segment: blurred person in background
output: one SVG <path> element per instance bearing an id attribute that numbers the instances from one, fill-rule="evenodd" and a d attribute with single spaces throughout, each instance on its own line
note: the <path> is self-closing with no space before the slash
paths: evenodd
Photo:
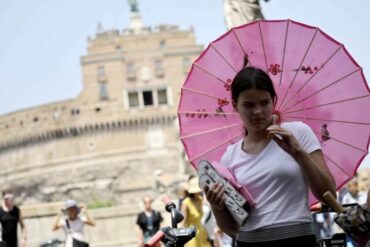
<path id="1" fill-rule="evenodd" d="M 178 185 L 177 193 L 178 199 L 178 201 L 176 207 L 177 209 L 181 210 L 183 200 L 187 197 L 187 183 L 183 182 Z"/>
<path id="2" fill-rule="evenodd" d="M 65 232 L 66 236 L 65 247 L 73 247 L 73 239 L 76 239 L 80 241 L 84 241 L 84 237 L 83 230 L 85 224 L 91 226 L 95 226 L 95 220 L 89 215 L 85 206 L 79 206 L 75 200 L 69 200 L 65 201 L 65 206 L 58 215 L 53 225 L 52 230 L 55 231 L 61 228 L 63 228 Z"/>
<path id="3" fill-rule="evenodd" d="M 3 202 L 0 211 L 0 219 L 2 231 L 2 241 L 5 242 L 6 246 L 11 247 L 18 247 L 18 223 L 20 224 L 21 230 L 21 236 L 20 247 L 25 247 L 27 239 L 26 228 L 22 216 L 21 211 L 14 203 L 14 193 L 10 190 L 5 190 L 2 194 L 3 198 Z"/>
<path id="4" fill-rule="evenodd" d="M 366 204 L 366 192 L 362 191 L 359 191 L 358 187 L 358 183 L 357 179 L 351 179 L 347 184 L 347 192 L 343 197 L 341 203 L 342 204 L 348 204 L 357 203 L 360 205 Z"/>
<path id="5" fill-rule="evenodd" d="M 208 241 L 208 235 L 206 230 L 202 225 L 201 221 L 203 214 L 203 204 L 202 191 L 199 185 L 199 181 L 198 177 L 194 176 L 189 179 L 187 191 L 188 196 L 184 199 L 182 203 L 181 212 L 184 216 L 183 223 L 184 227 L 196 226 L 197 231 L 196 236 L 191 240 L 187 243 L 187 247 L 211 247 Z"/>
<path id="6" fill-rule="evenodd" d="M 203 217 L 202 215 L 201 222 L 202 224 L 206 230 L 207 231 L 208 241 L 212 247 L 214 247 L 215 235 L 216 229 L 217 227 L 215 219 L 210 206 L 205 196 L 203 198 L 203 204 L 202 208 L 203 212 Z"/>
<path id="7" fill-rule="evenodd" d="M 0 247 L 6 247 L 6 243 L 2 241 L 2 232 L 1 223 L 0 226 Z"/>
<path id="8" fill-rule="evenodd" d="M 144 210 L 144 211 L 138 214 L 136 224 L 136 233 L 139 245 L 139 247 L 143 247 L 146 242 L 159 230 L 161 222 L 163 221 L 163 219 L 161 215 L 158 211 L 152 209 L 152 204 L 153 200 L 150 196 L 146 196 L 143 198 Z M 159 242 L 156 246 L 160 246 Z"/>
<path id="9" fill-rule="evenodd" d="M 233 247 L 233 239 L 229 236 L 223 232 L 217 227 L 216 226 L 215 233 L 214 247 Z"/>

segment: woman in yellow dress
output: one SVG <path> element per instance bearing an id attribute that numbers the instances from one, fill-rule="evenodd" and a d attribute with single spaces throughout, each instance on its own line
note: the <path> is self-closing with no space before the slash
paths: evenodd
<path id="1" fill-rule="evenodd" d="M 196 237 L 187 243 L 186 247 L 211 247 L 207 239 L 208 239 L 207 233 L 206 229 L 202 226 L 201 221 L 203 214 L 202 206 L 203 202 L 201 189 L 199 186 L 199 181 L 198 177 L 194 177 L 189 180 L 189 182 L 187 190 L 188 196 L 183 200 L 182 204 L 181 211 L 184 217 L 183 221 L 184 227 L 188 227 L 192 225 L 196 227 L 197 231 Z"/>

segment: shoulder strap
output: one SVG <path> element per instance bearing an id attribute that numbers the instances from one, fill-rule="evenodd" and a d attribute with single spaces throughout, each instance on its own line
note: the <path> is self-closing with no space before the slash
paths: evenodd
<path id="1" fill-rule="evenodd" d="M 71 228 L 70 227 L 69 220 L 68 219 L 64 220 L 66 221 L 66 225 L 68 230 L 68 233 L 72 234 Z"/>
<path id="2" fill-rule="evenodd" d="M 208 223 L 212 216 L 212 214 L 211 210 L 209 210 L 206 217 L 205 222 L 206 223 Z"/>

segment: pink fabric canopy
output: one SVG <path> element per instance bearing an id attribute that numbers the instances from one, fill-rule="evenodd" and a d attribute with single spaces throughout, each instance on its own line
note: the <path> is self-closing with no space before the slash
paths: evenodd
<path id="1" fill-rule="evenodd" d="M 219 161 L 227 146 L 244 137 L 244 127 L 238 115 L 232 108 L 230 87 L 232 80 L 238 71 L 242 69 L 246 57 L 250 65 L 264 69 L 271 77 L 278 95 L 277 110 L 282 121 L 303 121 L 311 127 L 321 142 L 326 162 L 334 177 L 338 188 L 353 176 L 361 162 L 368 152 L 370 129 L 370 92 L 361 68 L 350 55 L 344 46 L 317 28 L 290 20 L 281 20 L 277 21 L 258 21 L 232 29 L 211 43 L 193 64 L 190 72 L 182 88 L 178 112 L 181 139 L 185 146 L 188 157 L 195 169 L 200 159 L 206 159 L 211 162 Z M 316 200 L 311 196 L 312 203 Z"/>

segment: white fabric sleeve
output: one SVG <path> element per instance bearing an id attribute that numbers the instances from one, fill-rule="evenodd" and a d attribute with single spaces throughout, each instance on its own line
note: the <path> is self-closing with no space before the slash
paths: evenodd
<path id="1" fill-rule="evenodd" d="M 231 148 L 232 145 L 229 145 L 224 153 L 221 158 L 220 163 L 222 166 L 226 167 L 230 166 L 231 159 L 230 158 L 231 154 L 231 150 L 232 146 Z"/>
<path id="2" fill-rule="evenodd" d="M 298 122 L 296 137 L 297 137 L 298 141 L 302 146 L 304 150 L 308 153 L 311 153 L 317 150 L 321 150 L 322 148 L 319 141 L 318 140 L 311 128 L 306 124 L 302 122 Z"/>

